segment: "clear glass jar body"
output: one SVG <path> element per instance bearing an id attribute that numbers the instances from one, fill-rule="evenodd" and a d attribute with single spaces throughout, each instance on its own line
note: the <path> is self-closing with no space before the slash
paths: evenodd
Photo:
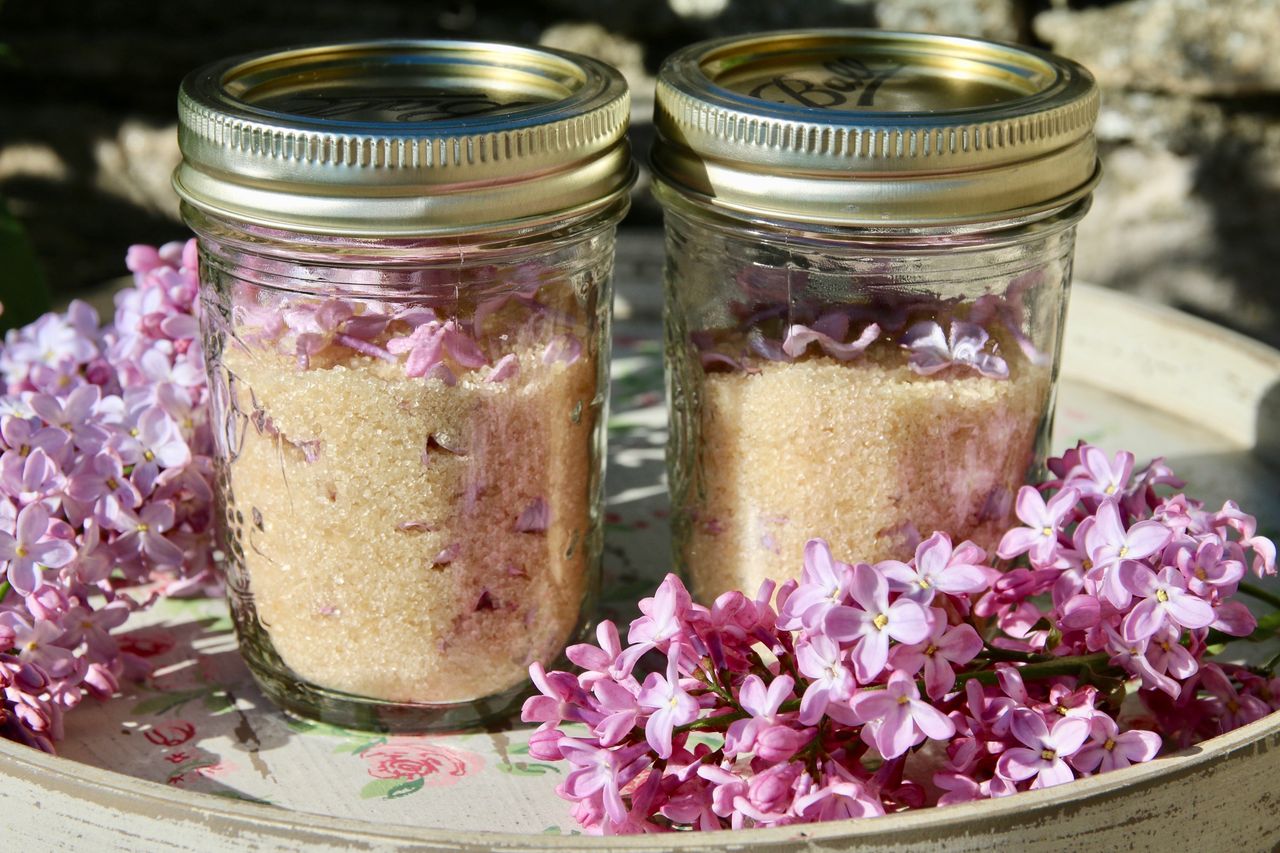
<path id="1" fill-rule="evenodd" d="M 1012 517 L 1013 497 L 1043 454 L 1050 430 L 1061 335 L 1068 295 L 1074 230 L 1088 200 L 1037 221 L 1001 222 L 973 230 L 917 231 L 847 227 L 806 230 L 793 224 L 733 219 L 704 210 L 666 188 L 666 365 L 671 427 L 668 457 L 676 561 L 701 602 L 734 588 L 753 594 L 764 580 L 799 576 L 806 540 L 824 537 L 841 560 L 909 559 L 919 538 L 939 529 L 991 549 Z"/>
<path id="2" fill-rule="evenodd" d="M 289 711 L 341 725 L 406 731 L 459 726 L 506 715 L 517 706 L 531 661 L 551 662 L 579 632 L 596 596 L 601 548 L 600 518 L 613 244 L 620 208 L 541 229 L 415 240 L 350 239 L 277 232 L 184 211 L 200 240 L 203 325 L 217 443 L 216 475 L 227 586 L 242 653 L 267 696 Z"/>

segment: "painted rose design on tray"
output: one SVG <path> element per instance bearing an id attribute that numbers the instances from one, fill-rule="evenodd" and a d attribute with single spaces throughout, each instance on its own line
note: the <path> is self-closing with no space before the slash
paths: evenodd
<path id="1" fill-rule="evenodd" d="M 364 798 L 381 797 L 394 798 L 411 794 L 425 787 L 442 787 L 454 785 L 465 777 L 477 774 L 483 769 L 484 761 L 479 755 L 468 751 L 420 740 L 405 738 L 391 738 L 359 752 L 360 756 L 367 764 L 368 773 L 376 780 L 369 783 L 362 792 Z"/>

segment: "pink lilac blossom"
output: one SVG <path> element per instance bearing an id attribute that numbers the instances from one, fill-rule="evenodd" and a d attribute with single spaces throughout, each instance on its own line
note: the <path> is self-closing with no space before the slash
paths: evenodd
<path id="1" fill-rule="evenodd" d="M 1002 328 L 1032 365 L 1046 366 L 1048 357 L 1036 348 L 1024 330 L 1024 295 L 1029 283 L 1039 279 L 1043 271 L 1022 275 L 1010 282 L 1004 295 L 990 294 L 977 300 L 964 318 L 953 316 L 955 303 L 898 294 L 855 305 L 832 305 L 815 292 L 806 293 L 809 274 L 799 271 L 755 267 L 744 271 L 736 280 L 744 299 L 729 304 L 736 321 L 733 328 L 693 330 L 688 339 L 704 371 L 759 372 L 758 361 L 783 362 L 804 358 L 817 352 L 842 362 L 854 361 L 878 341 L 903 351 L 907 367 L 922 375 L 971 370 L 989 379 L 1006 380 L 1010 375 L 1008 361 L 1001 355 L 999 341 L 987 348 L 993 337 L 988 329 Z M 853 331 L 856 322 L 862 331 Z"/>
<path id="2" fill-rule="evenodd" d="M 805 725 L 817 724 L 825 715 L 846 719 L 850 716 L 844 709 L 844 704 L 853 695 L 855 683 L 852 671 L 845 661 L 846 657 L 843 648 L 831 638 L 819 632 L 796 644 L 796 660 L 801 673 L 811 679 L 802 696 L 798 720 Z"/>
<path id="3" fill-rule="evenodd" d="M 456 296 L 430 297 L 408 305 L 371 299 L 342 299 L 329 296 L 303 295 L 280 296 L 246 284 L 232 290 L 229 337 L 237 345 L 270 350 L 295 359 L 301 369 L 328 366 L 333 358 L 361 356 L 397 364 L 408 378 L 438 380 L 453 387 L 464 373 L 484 369 L 483 382 L 499 384 L 521 375 L 521 360 L 515 352 L 491 353 L 486 349 L 506 343 L 510 337 L 531 338 L 542 346 L 542 364 L 575 362 L 583 353 L 583 342 L 570 316 L 536 299 L 538 290 L 550 281 L 542 264 L 533 262 L 515 270 L 508 290 L 478 303 L 470 316 L 446 316 L 445 309 L 456 310 Z M 494 334 L 482 341 L 489 319 L 509 305 L 519 306 L 524 324 L 520 335 Z M 160 364 L 148 374 L 158 386 L 184 381 L 186 373 L 173 373 Z M 176 334 L 190 335 L 196 328 L 190 322 L 168 321 L 166 327 Z M 456 273 L 448 273 L 438 284 L 457 284 L 445 280 Z"/>
<path id="4" fill-rule="evenodd" d="M 847 597 L 852 579 L 853 566 L 834 560 L 827 543 L 819 538 L 806 542 L 801 578 L 804 583 L 779 606 L 779 627 L 792 631 L 801 626 L 816 628 L 824 623 L 829 612 Z"/>
<path id="5" fill-rule="evenodd" d="M 998 556 L 1005 560 L 1029 552 L 1033 567 L 1051 563 L 1059 544 L 1059 531 L 1072 512 L 1080 494 L 1072 488 L 1064 488 L 1046 503 L 1038 490 L 1030 486 L 1022 486 L 1017 496 L 1014 508 L 1018 518 L 1028 526 L 1013 528 L 1003 536 L 997 549 Z"/>
<path id="6" fill-rule="evenodd" d="M 1082 469 L 1071 483 L 1084 498 L 1095 498 L 1100 501 L 1109 499 L 1121 493 L 1131 476 L 1135 462 L 1134 454 L 1124 451 L 1119 452 L 1109 459 L 1106 453 L 1096 447 L 1086 446 L 1080 449 L 1079 458 Z"/>
<path id="7" fill-rule="evenodd" d="M 792 677 L 784 674 L 777 676 L 767 688 L 759 675 L 748 675 L 738 693 L 743 710 L 752 715 L 747 719 L 738 720 L 731 724 L 726 734 L 725 748 L 730 754 L 755 753 L 770 761 L 782 761 L 790 757 L 801 744 L 801 734 L 780 722 L 779 711 L 784 701 L 790 697 L 795 682 Z"/>
<path id="8" fill-rule="evenodd" d="M 782 344 L 782 353 L 791 358 L 797 358 L 803 355 L 812 343 L 817 343 L 824 354 L 842 361 L 848 361 L 858 356 L 880 336 L 881 330 L 879 324 L 869 323 L 855 339 L 845 342 L 849 329 L 850 321 L 847 314 L 833 312 L 822 316 L 810 326 L 795 324 L 788 328 Z"/>
<path id="9" fill-rule="evenodd" d="M 996 556 L 939 532 L 922 540 L 908 562 L 859 563 L 854 555 L 835 555 L 824 540 L 807 543 L 800 580 L 765 584 L 755 598 L 731 591 L 706 606 L 695 602 L 675 575 L 665 578 L 625 635 L 607 620 L 597 628 L 598 645 L 574 645 L 567 654 L 583 671 L 547 673 L 536 663 L 530 670 L 540 694 L 526 701 L 523 719 L 540 724 L 530 741 L 530 754 L 572 765 L 558 791 L 586 831 L 605 834 L 788 825 L 1001 797 L 1151 760 L 1165 738 L 1175 748 L 1251 722 L 1280 707 L 1280 680 L 1271 671 L 1209 661 L 1209 650 L 1230 636 L 1272 637 L 1280 614 L 1263 626 L 1234 596 L 1256 592 L 1244 582 L 1245 566 L 1274 575 L 1274 546 L 1233 502 L 1214 512 L 1182 494 L 1160 495 L 1178 482 L 1160 459 L 1136 472 L 1130 455 L 1082 445 L 1048 462 L 1053 479 L 1019 494 L 1021 526 L 1008 531 Z M 1107 589 L 1113 574 L 1128 595 L 1121 603 Z M 1139 707 L 1120 707 L 1126 690 L 1136 692 Z"/>
<path id="10" fill-rule="evenodd" d="M 199 310 L 195 240 L 159 247 L 132 246 L 126 259 L 136 285 L 117 294 L 114 322 L 101 326 L 97 313 L 85 303 L 74 301 L 64 314 L 48 314 L 26 327 L 9 331 L 0 350 L 0 377 L 4 381 L 0 427 L 0 735 L 50 751 L 63 731 L 63 715 L 78 705 L 86 694 L 109 699 L 123 677 L 146 674 L 147 663 L 121 647 L 112 631 L 155 596 L 136 597 L 125 590 L 145 584 L 170 593 L 213 588 L 211 450 L 204 362 L 198 342 Z"/>
<path id="11" fill-rule="evenodd" d="M 33 501 L 17 513 L 15 534 L 0 531 L 0 560 L 7 561 L 7 578 L 13 589 L 23 595 L 30 595 L 39 584 L 44 568 L 60 568 L 70 562 L 75 555 L 75 548 L 65 540 L 50 537 L 51 525 L 49 515 L 41 503 Z"/>
<path id="12" fill-rule="evenodd" d="M 895 561 L 884 561 L 877 566 L 889 580 L 890 588 L 903 593 L 904 597 L 927 606 L 937 593 L 958 594 L 977 592 L 989 586 L 988 570 L 982 566 L 987 556 L 984 550 L 967 541 L 955 549 L 948 534 L 937 532 L 917 546 L 914 560 L 911 565 Z"/>
<path id="13" fill-rule="evenodd" d="M 408 335 L 392 338 L 386 344 L 387 351 L 394 355 L 407 354 L 405 365 L 406 377 L 427 377 L 437 368 L 449 369 L 443 359 L 447 355 L 458 365 L 467 368 L 476 368 L 488 365 L 488 361 L 478 345 L 460 326 L 454 319 L 445 322 L 429 321 L 418 326 Z"/>
<path id="14" fill-rule="evenodd" d="M 955 725 L 946 715 L 930 704 L 919 699 L 920 693 L 913 679 L 901 670 L 893 670 L 884 689 L 875 691 L 861 691 L 852 699 L 851 708 L 856 721 L 867 724 L 861 729 L 864 740 L 876 747 L 885 759 L 895 759 L 927 738 L 945 741 L 955 733 Z"/>
<path id="15" fill-rule="evenodd" d="M 666 678 L 657 673 L 650 673 L 636 697 L 637 704 L 650 712 L 645 727 L 646 740 L 657 756 L 663 759 L 670 758 L 672 737 L 675 726 L 691 723 L 697 716 L 698 702 L 683 687 L 679 673 L 680 645 L 673 645 L 668 653 Z"/>
<path id="16" fill-rule="evenodd" d="M 1126 530 L 1121 521 L 1118 503 L 1114 500 L 1105 500 L 1093 515 L 1094 521 L 1085 537 L 1085 547 L 1092 565 L 1087 576 L 1102 583 L 1108 598 L 1115 607 L 1127 607 L 1133 592 L 1123 579 L 1126 566 L 1140 565 L 1138 561 L 1165 547 L 1172 538 L 1171 530 L 1158 522 L 1144 521 L 1134 524 Z"/>
<path id="17" fill-rule="evenodd" d="M 1047 787 L 1071 781 L 1075 776 L 1066 760 L 1077 753 L 1089 735 L 1089 721 L 1078 717 L 1063 717 L 1056 720 L 1050 728 L 1043 716 L 1030 709 L 1015 709 L 1010 731 L 1024 745 L 1006 749 L 997 763 L 996 772 L 1009 781 L 1016 782 L 1032 779 L 1031 788 Z"/>
<path id="18" fill-rule="evenodd" d="M 901 644 L 894 647 L 889 656 L 889 667 L 914 675 L 923 669 L 926 691 L 931 699 L 941 699 L 953 689 L 956 679 L 955 666 L 962 667 L 974 659 L 983 650 L 983 643 L 975 628 L 970 624 L 949 625 L 944 612 L 936 611 L 933 620 L 934 627 L 928 637 L 915 645 Z"/>
<path id="19" fill-rule="evenodd" d="M 1121 733 L 1115 720 L 1104 714 L 1095 714 L 1089 718 L 1090 741 L 1069 757 L 1070 764 L 1077 770 L 1083 772 L 1104 772 L 1151 760 L 1159 751 L 1162 742 L 1158 734 L 1140 729 L 1134 729 Z"/>
<path id="20" fill-rule="evenodd" d="M 866 564 L 855 565 L 849 592 L 854 604 L 837 606 L 827 614 L 822 630 L 833 639 L 841 642 L 857 641 L 851 655 L 855 676 L 861 682 L 866 683 L 876 678 L 885 669 L 891 640 L 910 644 L 919 642 L 929 635 L 929 626 L 925 610 L 917 603 L 904 596 L 889 604 L 889 585 L 883 571 Z"/>
<path id="21" fill-rule="evenodd" d="M 980 325 L 953 319 L 948 334 L 936 321 L 923 321 L 912 326 L 903 335 L 900 345 L 909 352 L 908 365 L 914 371 L 922 375 L 931 375 L 952 367 L 966 367 L 988 378 L 1008 379 L 1009 369 L 1005 359 L 983 350 L 991 337 Z"/>

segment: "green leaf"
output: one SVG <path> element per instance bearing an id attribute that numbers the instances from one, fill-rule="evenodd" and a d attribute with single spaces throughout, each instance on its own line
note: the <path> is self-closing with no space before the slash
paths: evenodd
<path id="1" fill-rule="evenodd" d="M 559 825 L 548 825 L 542 832 L 542 834 L 555 835 L 561 834 L 561 831 Z"/>
<path id="2" fill-rule="evenodd" d="M 198 757 L 175 766 L 172 771 L 169 778 L 173 779 L 200 768 L 216 766 L 219 762 L 218 758 L 204 757 Z"/>
<path id="3" fill-rule="evenodd" d="M 336 737 L 346 739 L 352 737 L 352 732 L 344 728 L 330 724 L 291 716 L 285 716 L 284 721 L 289 728 L 297 733 Z"/>
<path id="4" fill-rule="evenodd" d="M 383 737 L 368 739 L 359 743 L 357 747 L 352 750 L 352 754 L 360 755 L 372 747 L 387 743 L 387 738 Z"/>
<path id="5" fill-rule="evenodd" d="M 360 741 L 350 741 L 352 742 L 341 743 L 334 747 L 333 751 L 335 754 L 348 753 L 357 754 L 364 749 L 364 743 Z"/>
<path id="6" fill-rule="evenodd" d="M 207 688 L 202 688 L 194 690 L 164 693 L 151 697 L 136 704 L 131 713 L 142 715 L 161 715 L 180 707 L 193 700 L 203 697 L 209 692 Z"/>
<path id="7" fill-rule="evenodd" d="M 385 743 L 385 738 L 377 738 L 375 739 L 362 739 L 350 740 L 335 747 L 333 753 L 350 753 L 358 756 L 373 746 Z"/>
<path id="8" fill-rule="evenodd" d="M 517 776 L 541 776 L 550 773 L 561 773 L 560 768 L 544 763 L 518 761 L 516 762 L 497 765 L 497 769 L 501 772 Z"/>
<path id="9" fill-rule="evenodd" d="M 1257 620 L 1257 628 L 1254 633 L 1254 635 L 1262 634 L 1266 637 L 1280 630 L 1280 611 L 1276 611 L 1265 615 Z"/>
<path id="10" fill-rule="evenodd" d="M 366 799 L 385 798 L 390 790 L 400 785 L 402 780 L 394 779 L 374 779 L 365 785 L 361 791 L 361 798 Z"/>
<path id="11" fill-rule="evenodd" d="M 204 700 L 204 706 L 215 715 L 225 714 L 235 709 L 234 702 L 225 690 L 215 690 L 205 695 Z"/>
<path id="12" fill-rule="evenodd" d="M 424 787 L 424 780 L 421 778 L 411 780 L 407 781 L 400 785 L 391 789 L 385 796 L 389 799 L 394 799 L 410 795 L 420 790 Z"/>
<path id="13" fill-rule="evenodd" d="M 0 317 L 0 330 L 22 326 L 36 319 L 50 309 L 50 296 L 40 265 L 21 225 L 9 212 L 2 199 L 0 199 L 0 300 L 4 310 Z"/>
<path id="14" fill-rule="evenodd" d="M 230 634 L 234 629 L 234 623 L 229 614 L 225 614 L 211 618 L 202 623 L 206 632 L 212 634 Z"/>
<path id="15" fill-rule="evenodd" d="M 378 798 L 395 799 L 410 795 L 420 790 L 425 786 L 422 777 L 410 780 L 394 779 L 375 779 L 365 785 L 361 792 L 362 799 L 374 799 Z"/>

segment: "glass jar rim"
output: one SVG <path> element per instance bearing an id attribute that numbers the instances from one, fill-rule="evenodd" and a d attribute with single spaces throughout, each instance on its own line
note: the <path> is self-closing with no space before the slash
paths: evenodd
<path id="1" fill-rule="evenodd" d="M 816 222 L 732 209 L 709 203 L 706 199 L 691 195 L 663 181 L 654 180 L 653 191 L 666 214 L 695 220 L 704 228 L 739 237 L 748 234 L 759 241 L 787 245 L 811 244 L 845 248 L 855 246 L 870 253 L 914 252 L 927 250 L 948 251 L 969 247 L 979 250 L 1022 241 L 1029 231 L 1043 232 L 1045 228 L 1075 226 L 1092 206 L 1092 195 L 1086 192 L 1058 206 L 980 222 L 872 225 Z"/>

